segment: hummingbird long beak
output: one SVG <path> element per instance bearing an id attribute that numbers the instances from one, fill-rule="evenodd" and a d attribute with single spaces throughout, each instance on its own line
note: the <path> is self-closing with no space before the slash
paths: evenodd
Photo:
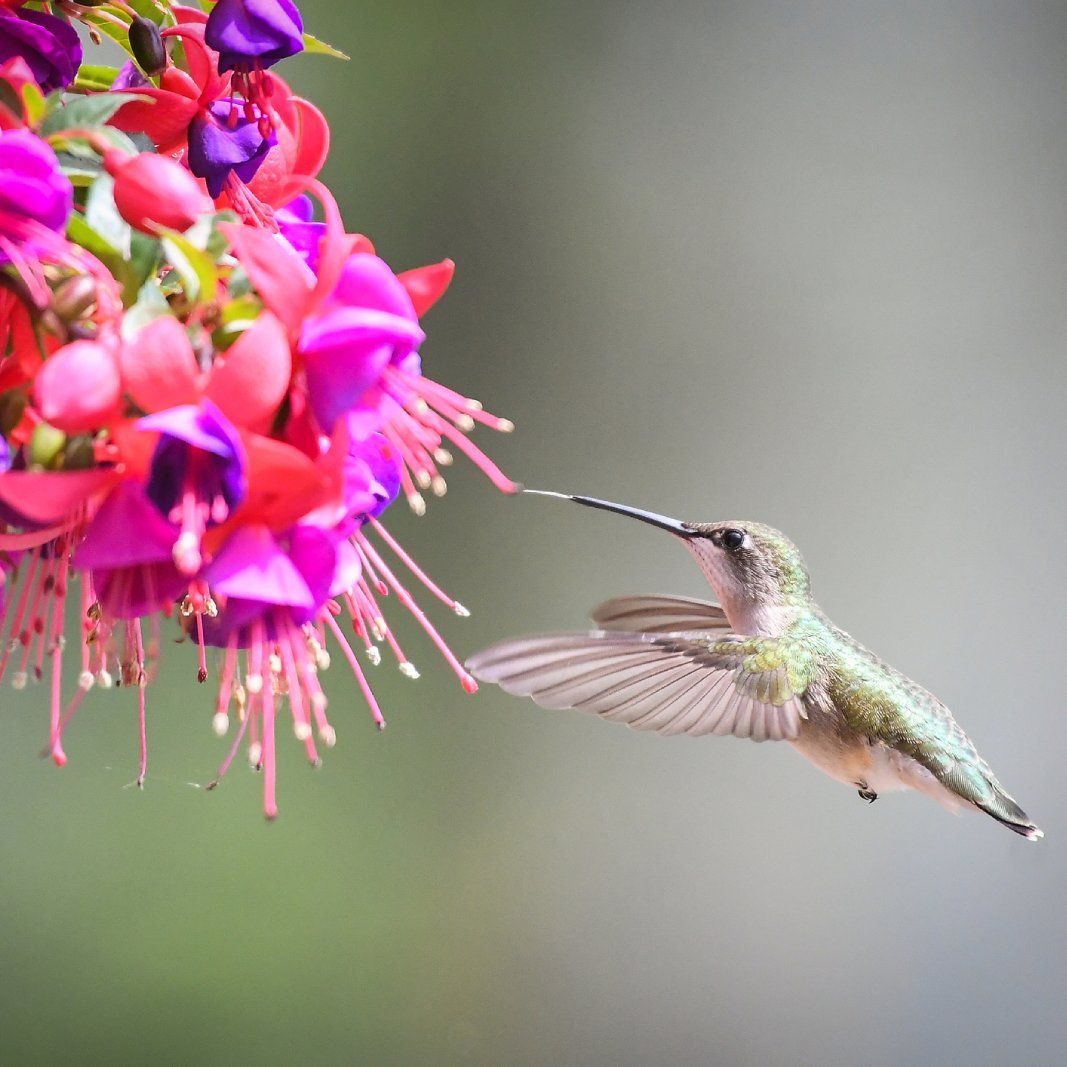
<path id="1" fill-rule="evenodd" d="M 690 528 L 688 524 L 676 519 L 626 505 L 580 495 L 573 495 L 547 491 L 524 489 L 524 494 L 542 495 L 572 501 L 586 506 L 627 516 L 668 531 L 687 539 L 696 536 L 696 531 Z"/>

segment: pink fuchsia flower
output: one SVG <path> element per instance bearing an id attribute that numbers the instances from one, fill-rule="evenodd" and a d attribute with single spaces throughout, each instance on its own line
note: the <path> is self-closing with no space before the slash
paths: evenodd
<path id="1" fill-rule="evenodd" d="M 149 152 L 131 155 L 113 151 L 105 155 L 105 167 L 114 178 L 114 197 L 117 209 L 124 220 L 141 232 L 155 235 L 162 228 L 185 232 L 203 215 L 210 212 L 213 206 L 189 171 L 173 158 Z"/>
<path id="2" fill-rule="evenodd" d="M 415 354 L 425 338 L 409 295 L 391 270 L 379 257 L 362 252 L 349 258 L 333 293 L 316 314 L 306 320 L 300 335 L 298 350 L 302 357 L 311 407 L 322 429 L 330 433 L 337 419 L 356 406 L 379 384 L 386 367 L 393 363 L 401 365 Z"/>
<path id="3" fill-rule="evenodd" d="M 55 154 L 45 142 L 28 130 L 17 129 L 0 132 L 0 262 L 18 263 L 54 249 L 58 244 L 72 210 L 73 190 L 70 181 L 62 174 Z"/>
<path id="4" fill-rule="evenodd" d="M 148 416 L 134 423 L 129 432 L 117 435 L 117 455 L 133 471 L 142 471 L 148 497 L 179 531 L 173 543 L 173 558 L 184 574 L 194 574 L 200 566 L 204 533 L 227 520 L 247 496 L 248 458 L 241 431 L 253 433 L 270 421 L 288 388 L 291 366 L 288 344 L 276 319 L 266 312 L 213 365 L 209 373 L 201 374 L 187 332 L 175 319 L 165 316 L 147 325 L 123 351 L 122 373 L 125 389 Z M 144 434 L 160 434 L 147 465 L 144 454 Z"/>
<path id="5" fill-rule="evenodd" d="M 326 231 L 319 245 L 319 268 L 314 276 L 292 247 L 263 232 L 246 227 L 221 226 L 262 300 L 285 326 L 301 358 L 307 345 L 324 379 L 333 375 L 328 353 L 336 352 L 342 365 L 368 377 L 379 367 L 380 379 L 360 404 L 360 412 L 385 435 L 401 461 L 401 483 L 411 508 L 421 515 L 426 505 L 420 490 L 431 489 L 438 496 L 447 489 L 439 468 L 453 462 L 449 444 L 465 454 L 504 492 L 516 492 L 516 487 L 466 435 L 479 423 L 507 433 L 514 425 L 483 411 L 482 405 L 424 377 L 414 352 L 421 329 L 412 320 L 416 307 L 408 291 L 406 304 L 378 268 L 361 263 L 352 269 L 347 285 L 340 282 L 350 260 L 374 256 L 350 248 L 370 245 L 363 237 L 345 235 L 333 199 L 317 183 L 313 184 L 326 212 Z M 451 261 L 394 277 L 405 292 L 410 284 L 424 311 L 442 294 L 453 274 Z M 356 327 L 363 318 L 370 337 L 376 312 L 395 333 L 393 338 L 383 335 L 381 346 L 357 345 L 347 353 L 332 345 L 351 326 L 351 341 L 358 342 Z M 325 399 L 321 407 L 326 418 L 336 414 Z M 295 432 L 292 419 L 286 432 Z"/>
<path id="6" fill-rule="evenodd" d="M 67 87 L 73 82 L 82 60 L 82 49 L 77 32 L 65 21 L 47 12 L 31 10 L 14 11 L 0 6 L 0 63 L 18 57 L 25 61 L 42 92 L 47 93 Z"/>
<path id="7" fill-rule="evenodd" d="M 45 361 L 34 381 L 34 392 L 40 414 L 47 423 L 68 434 L 82 433 L 102 427 L 118 416 L 120 410 L 121 382 L 115 353 L 97 341 L 78 340 L 60 348 Z"/>
<path id="8" fill-rule="evenodd" d="M 258 104 L 262 112 L 269 109 L 271 125 L 277 138 L 249 185 L 249 191 L 262 202 L 275 209 L 292 201 L 294 184 L 314 179 L 322 168 L 329 150 L 330 133 L 327 121 L 319 109 L 306 100 L 295 95 L 285 81 L 272 72 L 263 75 L 264 85 L 269 88 L 265 103 Z"/>

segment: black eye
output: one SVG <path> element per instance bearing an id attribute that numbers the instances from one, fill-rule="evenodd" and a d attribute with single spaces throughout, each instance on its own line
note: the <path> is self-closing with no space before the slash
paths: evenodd
<path id="1" fill-rule="evenodd" d="M 723 531 L 721 535 L 721 544 L 727 550 L 731 551 L 739 549 L 745 543 L 745 535 L 743 531 L 735 528 L 730 528 Z"/>

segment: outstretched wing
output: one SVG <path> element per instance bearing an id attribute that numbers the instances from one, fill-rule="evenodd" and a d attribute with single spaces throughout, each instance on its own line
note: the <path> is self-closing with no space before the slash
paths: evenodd
<path id="1" fill-rule="evenodd" d="M 590 633 L 536 636 L 504 641 L 474 656 L 466 666 L 479 679 L 498 684 L 508 692 L 531 697 L 539 705 L 552 709 L 576 708 L 637 729 L 667 734 L 730 735 L 758 740 L 795 740 L 806 712 L 799 692 L 794 691 L 778 640 L 729 635 L 713 636 L 697 632 L 664 634 L 600 631 Z"/>
<path id="2" fill-rule="evenodd" d="M 701 600 L 669 595 L 646 595 L 613 598 L 599 605 L 590 615 L 595 626 L 603 630 L 654 633 L 673 633 L 704 630 L 728 632 L 730 627 L 722 608 L 716 604 Z"/>

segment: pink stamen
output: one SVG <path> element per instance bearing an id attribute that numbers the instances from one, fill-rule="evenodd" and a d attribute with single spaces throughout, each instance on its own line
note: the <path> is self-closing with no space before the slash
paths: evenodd
<path id="1" fill-rule="evenodd" d="M 138 777 L 136 781 L 139 788 L 143 788 L 147 770 L 146 700 L 146 680 L 144 666 L 144 651 L 143 647 L 140 620 L 137 619 L 131 625 L 133 632 L 136 653 L 137 673 L 136 683 L 138 690 L 138 712 L 140 755 L 140 765 Z"/>
<path id="2" fill-rule="evenodd" d="M 408 591 L 399 581 L 395 575 L 376 552 L 369 542 L 364 541 L 365 546 L 377 566 L 395 592 L 398 599 L 416 619 L 460 679 L 465 690 L 474 693 L 477 689 L 477 684 L 452 652 L 447 644 Z"/>
<path id="3" fill-rule="evenodd" d="M 367 702 L 373 718 L 379 730 L 383 730 L 386 724 L 377 702 L 358 661 L 332 614 L 323 613 L 324 621 L 333 633 L 345 656 Z"/>
<path id="4" fill-rule="evenodd" d="M 408 553 L 376 518 L 369 516 L 369 522 L 382 539 L 412 573 L 425 587 L 430 593 L 458 614 L 466 615 L 466 609 L 441 589 L 421 568 Z M 360 532 L 356 537 L 366 541 L 365 535 Z"/>

